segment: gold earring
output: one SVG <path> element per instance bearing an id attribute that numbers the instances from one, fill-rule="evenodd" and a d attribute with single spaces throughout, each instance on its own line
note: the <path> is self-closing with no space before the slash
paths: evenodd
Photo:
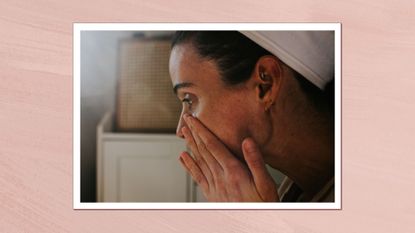
<path id="1" fill-rule="evenodd" d="M 271 100 L 267 102 L 269 103 L 267 105 L 266 103 L 265 110 L 266 111 L 270 110 L 270 109 L 273 104 L 274 104 L 273 100 Z"/>

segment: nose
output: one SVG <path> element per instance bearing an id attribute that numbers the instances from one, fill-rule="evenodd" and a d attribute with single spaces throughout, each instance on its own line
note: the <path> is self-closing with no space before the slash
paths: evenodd
<path id="1" fill-rule="evenodd" d="M 180 138 L 184 139 L 184 136 L 181 130 L 185 123 L 183 117 L 183 113 L 182 113 L 179 120 L 176 130 L 176 136 L 180 137 Z"/>

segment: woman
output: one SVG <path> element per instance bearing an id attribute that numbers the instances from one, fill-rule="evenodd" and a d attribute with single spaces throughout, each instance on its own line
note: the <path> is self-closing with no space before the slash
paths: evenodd
<path id="1" fill-rule="evenodd" d="M 194 157 L 184 151 L 179 158 L 184 167 L 200 187 L 208 201 L 266 202 L 289 201 L 333 201 L 334 151 L 333 97 L 320 90 L 275 56 L 238 32 L 185 31 L 176 33 L 173 39 L 169 69 L 175 93 L 183 103 L 183 109 L 177 129 L 177 135 L 185 140 Z M 265 163 L 287 175 L 279 189 L 265 168 Z"/>

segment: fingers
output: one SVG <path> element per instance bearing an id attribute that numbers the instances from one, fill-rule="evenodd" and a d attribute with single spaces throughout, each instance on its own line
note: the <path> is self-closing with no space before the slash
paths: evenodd
<path id="1" fill-rule="evenodd" d="M 192 133 L 198 145 L 199 149 L 203 149 L 209 152 L 213 157 L 220 165 L 223 169 L 227 168 L 229 164 L 233 164 L 234 160 L 236 160 L 229 152 L 223 143 L 213 134 L 200 122 L 195 118 L 189 116 L 185 116 L 184 118 Z"/>
<path id="2" fill-rule="evenodd" d="M 206 144 L 202 139 L 200 135 L 200 132 L 194 127 L 194 123 L 195 119 L 189 116 L 187 114 L 184 118 L 191 132 L 191 134 L 196 144 L 196 146 L 200 153 L 201 157 L 205 160 L 213 175 L 214 176 L 216 176 L 223 171 L 222 167 L 220 165 L 210 149 L 208 148 Z"/>
<path id="3" fill-rule="evenodd" d="M 182 152 L 179 158 L 179 159 L 183 166 L 186 170 L 192 177 L 195 182 L 199 185 L 200 185 L 202 189 L 207 191 L 209 188 L 209 186 L 206 178 L 199 167 L 195 162 L 191 156 L 186 152 Z"/>
<path id="4" fill-rule="evenodd" d="M 196 144 L 195 140 L 190 131 L 187 127 L 182 127 L 182 132 L 189 148 L 192 152 L 195 158 L 196 163 L 200 168 L 202 172 L 205 176 L 209 184 L 213 184 L 213 178 L 212 173 L 207 163 L 199 150 L 198 146 Z"/>
<path id="5" fill-rule="evenodd" d="M 270 175 L 267 170 L 261 153 L 255 142 L 251 138 L 247 138 L 243 141 L 242 146 L 244 157 L 250 170 L 254 180 L 254 182 L 263 200 L 269 199 L 268 195 L 271 193 L 269 189 L 275 189 L 275 183 Z M 275 190 L 270 190 L 273 191 Z"/>

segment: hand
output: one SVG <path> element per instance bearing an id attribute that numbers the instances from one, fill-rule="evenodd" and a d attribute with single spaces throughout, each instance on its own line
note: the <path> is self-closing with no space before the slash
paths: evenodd
<path id="1" fill-rule="evenodd" d="M 194 159 L 188 152 L 182 152 L 180 156 L 180 160 L 187 171 L 201 188 L 203 193 L 208 201 L 219 202 L 272 202 L 279 201 L 276 184 L 266 169 L 261 153 L 253 140 L 248 138 L 243 141 L 242 145 L 242 149 L 247 166 L 238 160 L 214 134 L 213 134 L 197 119 L 187 115 L 184 118 L 188 126 L 181 129 L 189 148 L 194 156 Z"/>

